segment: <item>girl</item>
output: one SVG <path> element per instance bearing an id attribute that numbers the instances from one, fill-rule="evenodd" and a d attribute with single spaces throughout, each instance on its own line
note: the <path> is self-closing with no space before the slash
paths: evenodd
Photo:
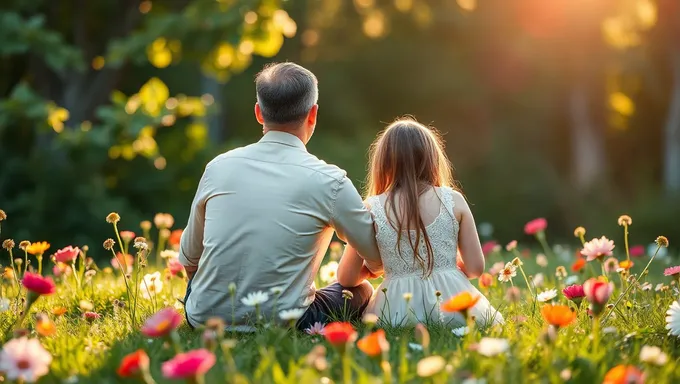
<path id="1" fill-rule="evenodd" d="M 471 312 L 480 324 L 502 323 L 502 317 L 467 279 L 479 276 L 484 270 L 484 259 L 473 216 L 465 199 L 453 186 L 451 165 L 444 151 L 441 138 L 435 131 L 410 118 L 401 118 L 387 127 L 371 146 L 366 205 L 374 216 L 377 240 L 384 268 L 384 279 L 368 304 L 367 312 L 376 314 L 384 321 L 395 326 L 410 325 L 420 322 L 442 321 L 446 324 L 452 323 L 465 324 L 465 320 L 460 314 L 440 312 L 440 305 L 443 301 L 466 290 L 481 297 Z M 356 286 L 366 278 L 374 277 L 353 248 L 347 245 L 338 270 L 338 282 L 344 286 Z"/>

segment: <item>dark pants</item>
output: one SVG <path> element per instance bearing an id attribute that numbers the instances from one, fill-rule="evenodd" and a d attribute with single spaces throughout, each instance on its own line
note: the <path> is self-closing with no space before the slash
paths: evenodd
<path id="1" fill-rule="evenodd" d="M 187 301 L 191 292 L 191 283 L 193 279 L 193 278 L 194 277 L 190 278 L 187 284 L 186 293 L 185 295 L 183 304 L 184 304 L 185 313 L 186 321 L 189 327 L 193 330 L 194 328 L 191 323 L 190 323 L 186 306 Z"/>
<path id="2" fill-rule="evenodd" d="M 317 322 L 324 324 L 334 321 L 354 321 L 360 319 L 373 293 L 373 287 L 368 281 L 364 281 L 359 286 L 351 288 L 346 288 L 337 283 L 331 285 L 316 291 L 314 302 L 310 305 L 305 313 L 297 322 L 297 329 L 304 330 L 310 327 Z M 344 299 L 342 291 L 344 290 L 350 291 L 352 297 L 349 299 Z"/>

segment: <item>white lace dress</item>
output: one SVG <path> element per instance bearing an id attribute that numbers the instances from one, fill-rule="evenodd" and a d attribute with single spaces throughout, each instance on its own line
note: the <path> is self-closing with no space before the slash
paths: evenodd
<path id="1" fill-rule="evenodd" d="M 374 215 L 377 228 L 377 240 L 384 267 L 384 280 L 375 292 L 367 308 L 367 312 L 376 314 L 383 321 L 396 326 L 414 325 L 419 322 L 424 323 L 440 322 L 453 327 L 464 325 L 465 321 L 461 315 L 453 313 L 441 313 L 440 304 L 445 300 L 464 291 L 468 291 L 481 296 L 479 301 L 471 311 L 479 325 L 490 325 L 503 322 L 503 317 L 469 281 L 465 275 L 458 269 L 455 262 L 458 246 L 459 224 L 454 215 L 453 189 L 443 187 L 435 189 L 443 204 L 436 219 L 425 227 L 433 249 L 434 265 L 431 275 L 425 277 L 422 269 L 415 259 L 407 237 L 402 235 L 401 244 L 401 256 L 397 250 L 397 232 L 389 222 L 380 196 L 369 197 L 368 202 Z M 423 240 L 421 255 L 427 255 L 426 247 Z M 405 294 L 411 294 L 411 300 L 405 300 Z M 411 235 L 415 242 L 415 231 Z M 437 291 L 442 294 L 437 298 Z"/>

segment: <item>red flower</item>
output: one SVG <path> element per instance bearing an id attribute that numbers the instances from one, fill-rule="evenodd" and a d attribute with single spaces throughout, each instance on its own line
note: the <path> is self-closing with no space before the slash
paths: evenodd
<path id="1" fill-rule="evenodd" d="M 585 297 L 585 293 L 582 285 L 572 285 L 565 287 L 562 291 L 563 295 L 568 299 L 579 305 L 584 297 Z"/>
<path id="2" fill-rule="evenodd" d="M 389 344 L 385 337 L 385 331 L 381 329 L 378 330 L 364 337 L 357 342 L 357 348 L 367 355 L 371 357 L 375 357 L 381 355 L 385 351 L 389 351 Z"/>
<path id="3" fill-rule="evenodd" d="M 181 238 L 183 231 L 182 229 L 177 229 L 172 231 L 168 240 L 170 245 L 174 247 L 179 246 Z"/>
<path id="4" fill-rule="evenodd" d="M 578 257 L 574 263 L 572 264 L 571 269 L 574 272 L 579 272 L 586 264 L 586 260 L 582 257 Z"/>
<path id="5" fill-rule="evenodd" d="M 324 336 L 329 343 L 336 347 L 340 348 L 344 348 L 346 344 L 354 341 L 357 335 L 356 331 L 354 329 L 350 323 L 344 322 L 334 322 L 327 325 L 324 330 Z"/>
<path id="6" fill-rule="evenodd" d="M 539 233 L 544 231 L 547 227 L 547 220 L 544 218 L 537 218 L 527 223 L 524 228 L 525 233 L 529 235 L 535 235 Z"/>
<path id="7" fill-rule="evenodd" d="M 56 290 L 55 284 L 51 278 L 41 276 L 41 275 L 29 272 L 26 272 L 24 276 L 22 281 L 22 285 L 29 291 L 35 294 L 40 295 L 49 295 L 53 294 Z"/>
<path id="8" fill-rule="evenodd" d="M 182 316 L 174 309 L 170 307 L 166 308 L 162 309 L 147 319 L 141 329 L 142 334 L 149 337 L 164 337 L 168 335 L 182 323 Z"/>
<path id="9" fill-rule="evenodd" d="M 205 375 L 212 367 L 216 361 L 215 355 L 206 349 L 200 349 L 178 354 L 170 360 L 162 364 L 162 372 L 164 377 L 172 379 L 189 379 Z"/>
<path id="10" fill-rule="evenodd" d="M 148 356 L 144 350 L 141 349 L 127 355 L 122 359 L 119 367 L 117 370 L 117 374 L 121 377 L 127 378 L 134 377 L 138 377 L 144 372 L 148 370 L 150 362 Z"/>
<path id="11" fill-rule="evenodd" d="M 68 246 L 57 251 L 54 255 L 55 261 L 63 263 L 70 263 L 75 261 L 78 256 L 80 252 L 79 248 L 73 248 L 72 246 Z"/>
<path id="12" fill-rule="evenodd" d="M 634 366 L 626 365 L 618 365 L 607 372 L 604 379 L 603 384 L 644 384 L 644 375 L 639 369 Z"/>
<path id="13" fill-rule="evenodd" d="M 83 314 L 83 318 L 89 322 L 92 322 L 100 318 L 102 316 L 98 314 L 99 313 L 88 311 L 84 313 Z"/>
<path id="14" fill-rule="evenodd" d="M 629 249 L 630 256 L 633 257 L 641 257 L 645 255 L 645 250 L 644 246 L 640 245 L 635 245 Z"/>
<path id="15" fill-rule="evenodd" d="M 172 276 L 175 276 L 179 274 L 183 271 L 184 271 L 184 267 L 183 266 L 178 259 L 173 257 L 173 258 L 168 259 L 167 266 L 168 264 L 168 270 Z"/>
<path id="16" fill-rule="evenodd" d="M 614 290 L 614 285 L 595 278 L 591 278 L 585 282 L 583 286 L 584 292 L 588 300 L 592 305 L 593 312 L 597 315 L 602 312 L 604 305 L 606 304 Z"/>
<path id="17" fill-rule="evenodd" d="M 485 257 L 497 250 L 498 244 L 497 242 L 492 240 L 493 241 L 488 241 L 483 244 L 482 247 L 482 251 Z"/>

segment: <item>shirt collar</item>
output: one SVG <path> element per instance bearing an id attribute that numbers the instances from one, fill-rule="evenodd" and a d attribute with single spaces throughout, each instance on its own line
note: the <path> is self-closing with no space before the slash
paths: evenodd
<path id="1" fill-rule="evenodd" d="M 268 131 L 258 142 L 265 143 L 267 142 L 272 143 L 276 143 L 298 148 L 302 150 L 307 151 L 306 147 L 302 141 L 296 136 L 282 131 Z"/>

